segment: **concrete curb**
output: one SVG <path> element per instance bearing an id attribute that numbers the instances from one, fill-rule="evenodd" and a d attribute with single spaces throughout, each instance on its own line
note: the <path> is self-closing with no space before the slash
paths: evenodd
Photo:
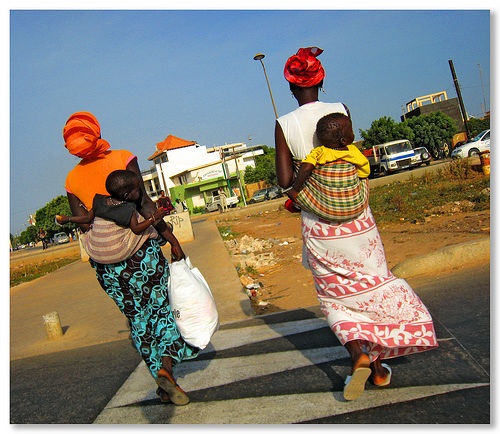
<path id="1" fill-rule="evenodd" d="M 394 267 L 391 271 L 398 277 L 407 278 L 425 274 L 429 274 L 446 271 L 452 268 L 457 268 L 469 264 L 481 264 L 490 260 L 490 237 L 482 239 L 471 241 L 445 247 L 429 254 L 407 259 Z"/>

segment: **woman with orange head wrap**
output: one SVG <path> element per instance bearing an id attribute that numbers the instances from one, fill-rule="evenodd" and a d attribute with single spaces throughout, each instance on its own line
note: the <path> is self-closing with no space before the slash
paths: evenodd
<path id="1" fill-rule="evenodd" d="M 157 392 L 163 402 L 171 401 L 178 405 L 188 404 L 189 398 L 176 382 L 173 375 L 173 366 L 183 360 L 196 357 L 199 350 L 183 340 L 177 327 L 169 304 L 167 292 L 169 277 L 169 267 L 156 238 L 142 237 L 128 257 L 116 263 L 108 264 L 99 263 L 91 258 L 90 263 L 95 270 L 100 285 L 113 300 L 128 319 L 133 342 L 159 386 Z M 65 146 L 71 154 L 82 159 L 68 174 L 65 185 L 70 206 L 73 216 L 84 216 L 90 212 L 95 194 L 107 196 L 106 179 L 110 173 L 119 170 L 130 170 L 140 178 L 138 199 L 135 203 L 138 212 L 146 219 L 151 219 L 157 209 L 155 204 L 146 193 L 136 156 L 125 150 L 111 150 L 108 142 L 102 139 L 100 126 L 95 116 L 88 112 L 77 112 L 70 116 L 63 129 Z M 90 224 L 80 224 L 81 231 L 86 232 L 91 229 L 87 236 L 98 233 L 101 238 L 97 240 L 104 246 L 104 250 L 121 250 L 122 232 L 112 230 L 115 223 L 95 218 L 92 229 Z M 152 225 L 171 244 L 172 262 L 185 257 L 179 242 L 163 219 L 157 219 Z"/>
<path id="2" fill-rule="evenodd" d="M 438 345 L 431 316 L 425 306 L 405 280 L 395 277 L 388 268 L 381 238 L 369 206 L 359 216 L 350 221 L 334 222 L 324 220 L 313 214 L 302 209 L 303 265 L 312 272 L 320 305 L 330 327 L 340 342 L 348 350 L 352 363 L 352 368 L 344 383 L 344 399 L 355 400 L 363 393 L 367 379 L 377 386 L 386 386 L 391 383 L 392 369 L 381 360 L 433 349 Z M 347 108 L 343 103 L 323 103 L 317 98 L 326 73 L 317 57 L 324 51 L 316 47 L 300 48 L 285 64 L 284 75 L 299 106 L 296 110 L 278 118 L 275 127 L 276 164 L 278 183 L 285 191 L 289 191 L 301 162 L 312 150 L 320 145 L 315 133 L 318 120 L 330 113 L 338 112 L 351 117 Z"/>

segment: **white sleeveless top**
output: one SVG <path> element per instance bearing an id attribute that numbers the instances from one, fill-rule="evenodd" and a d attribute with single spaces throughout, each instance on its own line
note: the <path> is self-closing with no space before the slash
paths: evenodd
<path id="1" fill-rule="evenodd" d="M 277 119 L 282 129 L 286 141 L 294 159 L 303 160 L 312 149 L 320 145 L 315 134 L 316 125 L 319 119 L 330 113 L 337 112 L 348 115 L 343 103 L 326 103 L 317 101 L 302 105 L 294 111 L 282 116 Z"/>

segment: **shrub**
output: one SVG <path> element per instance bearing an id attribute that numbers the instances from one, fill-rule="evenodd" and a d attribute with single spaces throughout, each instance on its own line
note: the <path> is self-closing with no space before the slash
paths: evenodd
<path id="1" fill-rule="evenodd" d="M 431 209 L 448 204 L 463 201 L 467 201 L 474 204 L 472 211 L 481 211 L 489 209 L 490 204 L 489 185 L 489 178 L 472 170 L 468 162 L 461 160 L 457 160 L 446 167 L 435 172 L 426 172 L 419 178 L 411 177 L 407 180 L 389 184 L 372 189 L 370 193 L 370 206 L 378 223 L 401 221 L 423 222 Z"/>

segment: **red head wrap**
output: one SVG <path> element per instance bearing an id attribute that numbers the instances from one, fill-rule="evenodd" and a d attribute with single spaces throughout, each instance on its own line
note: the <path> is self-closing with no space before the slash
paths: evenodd
<path id="1" fill-rule="evenodd" d="M 83 159 L 88 159 L 95 158 L 101 155 L 110 147 L 109 143 L 101 138 L 99 122 L 90 112 L 77 112 L 70 116 L 65 125 L 63 132 L 63 137 L 65 141 L 65 146 L 71 154 Z"/>
<path id="2" fill-rule="evenodd" d="M 300 48 L 297 53 L 288 59 L 285 65 L 284 74 L 287 81 L 300 87 L 311 87 L 320 83 L 325 78 L 325 72 L 320 61 L 316 58 L 324 51 L 320 48 L 316 47 L 309 47 L 307 48 Z"/>

